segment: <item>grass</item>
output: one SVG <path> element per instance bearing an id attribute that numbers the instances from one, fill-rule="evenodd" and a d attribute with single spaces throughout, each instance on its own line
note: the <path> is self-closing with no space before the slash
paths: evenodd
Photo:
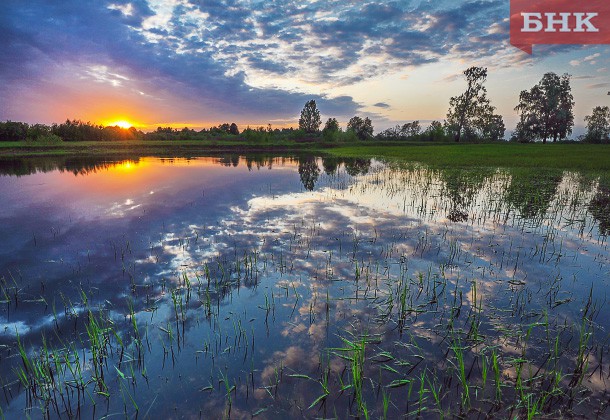
<path id="1" fill-rule="evenodd" d="M 169 156 L 193 156 L 224 152 L 242 153 L 249 152 L 306 152 L 345 158 L 365 156 L 409 162 L 419 162 L 438 167 L 470 168 L 477 167 L 545 168 L 554 169 L 610 171 L 610 145 L 598 145 L 571 143 L 544 144 L 517 144 L 513 143 L 473 144 L 386 143 L 362 142 L 353 145 L 287 142 L 252 143 L 252 142 L 224 140 L 206 141 L 183 140 L 179 141 L 84 142 L 64 142 L 58 145 L 34 146 L 21 142 L 0 142 L 0 157 L 57 156 Z"/>
<path id="2" fill-rule="evenodd" d="M 0 157 L 64 156 L 119 156 L 123 157 L 148 156 L 169 156 L 173 157 L 192 156 L 214 153 L 227 152 L 243 153 L 248 152 L 285 152 L 314 151 L 324 149 L 319 144 L 311 143 L 281 142 L 255 143 L 237 140 L 191 140 L 169 141 L 149 141 L 136 140 L 121 142 L 99 142 L 95 141 L 73 142 L 66 142 L 50 145 L 33 145 L 23 142 L 0 142 Z"/>
<path id="3" fill-rule="evenodd" d="M 326 151 L 330 154 L 346 158 L 367 156 L 372 157 L 428 164 L 434 167 L 468 168 L 479 167 L 541 168 L 579 170 L 610 171 L 610 145 L 570 144 L 526 144 L 500 143 L 498 144 L 451 144 L 435 145 L 425 144 L 416 146 L 412 144 L 404 146 L 387 145 L 383 146 L 342 146 Z"/>

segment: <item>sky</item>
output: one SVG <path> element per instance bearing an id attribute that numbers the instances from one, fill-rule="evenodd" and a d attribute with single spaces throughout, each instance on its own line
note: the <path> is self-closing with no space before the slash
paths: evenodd
<path id="1" fill-rule="evenodd" d="M 487 86 L 489 97 L 510 130 L 516 125 L 519 92 L 536 84 L 546 72 L 571 73 L 575 100 L 576 134 L 582 133 L 583 119 L 597 105 L 610 105 L 610 46 L 535 46 L 531 56 L 509 44 L 509 0 L 400 0 L 396 1 L 312 0 L 287 1 L 233 0 L 2 0 L 0 7 L 0 120 L 48 123 L 77 119 L 103 124 L 126 120 L 147 132 L 159 126 L 202 128 L 233 121 L 240 126 L 297 126 L 300 112 L 307 100 L 315 99 L 324 119 L 335 116 L 343 126 L 354 115 L 371 117 L 376 132 L 417 119 L 423 123 L 445 119 L 450 98 L 466 90 L 462 72 L 474 65 L 488 68 Z"/>

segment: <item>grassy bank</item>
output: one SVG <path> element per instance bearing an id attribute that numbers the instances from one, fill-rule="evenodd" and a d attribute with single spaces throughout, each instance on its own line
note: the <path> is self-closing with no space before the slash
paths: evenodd
<path id="1" fill-rule="evenodd" d="M 572 144 L 517 144 L 511 143 L 489 144 L 424 144 L 420 143 L 400 144 L 391 143 L 379 144 L 364 143 L 352 145 L 336 145 L 311 142 L 270 143 L 258 144 L 229 141 L 144 141 L 122 142 L 80 142 L 41 146 L 22 143 L 0 143 L 0 157 L 18 158 L 32 156 L 167 156 L 195 156 L 216 153 L 232 153 L 273 152 L 284 153 L 303 152 L 342 157 L 371 157 L 418 162 L 440 167 L 511 167 L 606 171 L 610 170 L 610 145 Z"/>
<path id="2" fill-rule="evenodd" d="M 435 166 L 448 167 L 506 167 L 545 168 L 604 171 L 610 170 L 610 145 L 572 144 L 521 144 L 508 143 L 504 144 L 463 144 L 411 146 L 390 146 L 378 147 L 374 146 L 338 147 L 327 152 L 334 155 L 344 157 L 358 157 L 362 156 L 420 162 Z"/>
<path id="3" fill-rule="evenodd" d="M 131 154 L 135 156 L 177 156 L 188 155 L 192 156 L 201 155 L 212 152 L 231 152 L 238 153 L 255 152 L 317 150 L 321 148 L 319 144 L 311 142 L 253 143 L 244 141 L 226 140 L 203 141 L 199 140 L 165 141 L 149 141 L 136 140 L 121 142 L 65 142 L 49 145 L 39 145 L 23 142 L 0 142 L 0 157 L 56 156 L 106 156 Z"/>

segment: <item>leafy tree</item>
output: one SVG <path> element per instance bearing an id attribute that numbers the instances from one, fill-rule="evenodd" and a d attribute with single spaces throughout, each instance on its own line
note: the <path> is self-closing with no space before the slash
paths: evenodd
<path id="1" fill-rule="evenodd" d="M 496 141 L 503 140 L 506 129 L 503 119 L 500 115 L 494 114 L 491 112 L 482 115 L 479 122 L 481 133 L 482 138 L 487 140 Z"/>
<path id="2" fill-rule="evenodd" d="M 373 128 L 371 120 L 367 117 L 363 119 L 357 116 L 352 117 L 347 124 L 347 130 L 352 132 L 356 135 L 358 139 L 362 140 L 366 140 L 372 138 L 373 134 Z"/>
<path id="3" fill-rule="evenodd" d="M 401 128 L 401 135 L 408 139 L 409 138 L 414 138 L 420 135 L 421 131 L 421 126 L 419 121 L 412 121 L 414 122 L 404 124 Z"/>
<path id="4" fill-rule="evenodd" d="M 338 121 L 334 118 L 329 118 L 325 124 L 324 128 L 322 131 L 324 141 L 331 142 L 337 141 L 340 135 L 341 131 Z"/>
<path id="5" fill-rule="evenodd" d="M 487 77 L 487 69 L 479 67 L 472 67 L 463 72 L 467 82 L 467 88 L 465 92 L 459 96 L 450 98 L 450 107 L 447 115 L 446 126 L 447 132 L 453 134 L 455 141 L 459 142 L 464 138 L 470 140 L 485 139 L 485 140 L 502 138 L 504 134 L 504 124 L 501 116 L 494 114 L 495 107 L 491 106 L 489 101 L 484 83 Z M 490 134 L 494 134 L 492 138 L 488 137 Z M 495 123 L 492 128 L 491 122 Z M 501 131 L 501 135 L 497 134 Z"/>
<path id="6" fill-rule="evenodd" d="M 43 124 L 35 124 L 28 127 L 27 134 L 27 139 L 31 141 L 35 141 L 41 138 L 51 135 L 51 127 Z"/>
<path id="7" fill-rule="evenodd" d="M 0 122 L 0 141 L 18 141 L 25 140 L 28 134 L 28 124 L 20 122 L 7 121 L 5 122 Z"/>
<path id="8" fill-rule="evenodd" d="M 446 140 L 447 136 L 444 128 L 442 123 L 438 121 L 433 121 L 423 133 L 424 140 L 429 141 L 441 141 Z"/>
<path id="9" fill-rule="evenodd" d="M 331 131 L 339 131 L 340 129 L 339 123 L 338 122 L 336 118 L 329 118 L 325 124 L 324 130 Z"/>
<path id="10" fill-rule="evenodd" d="M 377 134 L 377 138 L 381 140 L 399 140 L 403 141 L 410 140 L 417 140 L 421 134 L 421 126 L 418 120 L 413 122 L 404 124 L 403 126 L 397 125 L 395 127 L 389 128 Z"/>
<path id="11" fill-rule="evenodd" d="M 520 113 L 520 120 L 513 135 L 513 140 L 525 142 L 541 139 L 545 144 L 550 137 L 555 142 L 559 139 L 564 139 L 571 134 L 574 123 L 574 117 L 573 110 L 574 102 L 570 84 L 571 75 L 565 74 L 561 76 L 551 72 L 545 74 L 540 82 L 529 90 L 521 91 L 519 103 L 515 109 Z"/>
<path id="12" fill-rule="evenodd" d="M 272 139 L 272 134 L 266 128 L 261 126 L 255 129 L 248 127 L 241 133 L 246 139 L 247 141 L 259 143 L 268 142 Z"/>
<path id="13" fill-rule="evenodd" d="M 305 105 L 301 113 L 299 121 L 299 128 L 307 133 L 317 133 L 321 124 L 322 124 L 319 110 L 317 108 L 315 100 L 309 100 Z"/>
<path id="14" fill-rule="evenodd" d="M 231 123 L 231 124 L 229 128 L 229 133 L 233 135 L 239 135 L 239 131 L 238 127 L 236 123 Z"/>
<path id="15" fill-rule="evenodd" d="M 382 140 L 404 140 L 401 136 L 401 129 L 400 125 L 396 125 L 395 127 L 391 127 L 378 133 L 376 136 L 377 139 Z"/>
<path id="16" fill-rule="evenodd" d="M 588 142 L 595 143 L 610 142 L 610 108 L 607 106 L 599 106 L 594 108 L 592 114 L 584 118 L 587 125 L 587 131 L 584 140 Z"/>
<path id="17" fill-rule="evenodd" d="M 181 130 L 180 131 L 179 136 L 178 136 L 180 140 L 187 140 L 193 138 L 193 137 L 195 134 L 195 130 L 191 129 L 187 128 L 189 127 L 185 127 Z"/>

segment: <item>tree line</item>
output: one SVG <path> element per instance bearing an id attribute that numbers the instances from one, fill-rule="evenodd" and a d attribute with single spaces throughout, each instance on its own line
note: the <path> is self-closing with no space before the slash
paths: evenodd
<path id="1" fill-rule="evenodd" d="M 354 136 L 361 140 L 375 139 L 382 140 L 478 142 L 491 142 L 504 140 L 506 129 L 502 116 L 496 113 L 496 109 L 488 98 L 485 83 L 488 74 L 486 68 L 472 67 L 463 72 L 466 82 L 466 91 L 460 95 L 451 98 L 445 122 L 434 121 L 425 129 L 416 121 L 384 130 L 374 136 L 371 121 L 367 118 L 354 117 L 348 122 L 346 133 L 341 131 L 336 119 L 330 117 L 321 133 L 325 140 L 345 140 L 345 134 Z M 573 108 L 575 104 L 570 85 L 570 75 L 559 76 L 552 72 L 544 75 L 541 81 L 530 89 L 520 92 L 519 103 L 515 108 L 519 115 L 519 121 L 510 141 L 526 143 L 541 141 L 545 143 L 549 140 L 555 142 L 567 139 L 572 133 L 574 125 L 574 117 Z M 592 143 L 610 143 L 610 108 L 606 106 L 597 106 L 585 120 L 587 131 L 579 140 Z M 308 101 L 303 110 L 299 123 L 301 129 L 311 133 L 317 133 L 322 123 L 314 101 Z"/>
<path id="2" fill-rule="evenodd" d="M 383 141 L 466 142 L 491 142 L 504 140 L 506 129 L 502 116 L 498 114 L 487 95 L 485 84 L 488 73 L 486 68 L 472 67 L 463 72 L 467 88 L 461 95 L 450 98 L 448 111 L 444 122 L 433 121 L 424 129 L 418 120 L 384 130 L 374 135 L 373 123 L 369 117 L 354 116 L 348 122 L 344 132 L 336 118 L 329 118 L 322 128 L 321 115 L 314 100 L 308 101 L 301 112 L 298 129 L 292 128 L 273 129 L 270 124 L 266 127 L 247 128 L 241 132 L 236 123 L 226 123 L 198 131 L 188 128 L 159 127 L 154 131 L 145 133 L 133 127 L 126 129 L 115 126 L 105 126 L 69 119 L 60 124 L 47 125 L 8 121 L 0 123 L 0 141 L 25 141 L 41 143 L 54 143 L 64 141 L 116 141 L 140 139 L 145 140 L 214 140 L 226 138 L 240 138 L 250 142 L 262 143 L 274 141 L 318 141 L 333 143 L 376 140 Z M 560 76 L 551 72 L 545 74 L 539 83 L 519 94 L 519 103 L 515 108 L 520 118 L 510 140 L 523 143 L 567 140 L 574 130 L 574 99 L 571 91 L 570 74 Z M 610 107 L 597 105 L 585 119 L 587 133 L 578 140 L 591 143 L 610 143 Z"/>

